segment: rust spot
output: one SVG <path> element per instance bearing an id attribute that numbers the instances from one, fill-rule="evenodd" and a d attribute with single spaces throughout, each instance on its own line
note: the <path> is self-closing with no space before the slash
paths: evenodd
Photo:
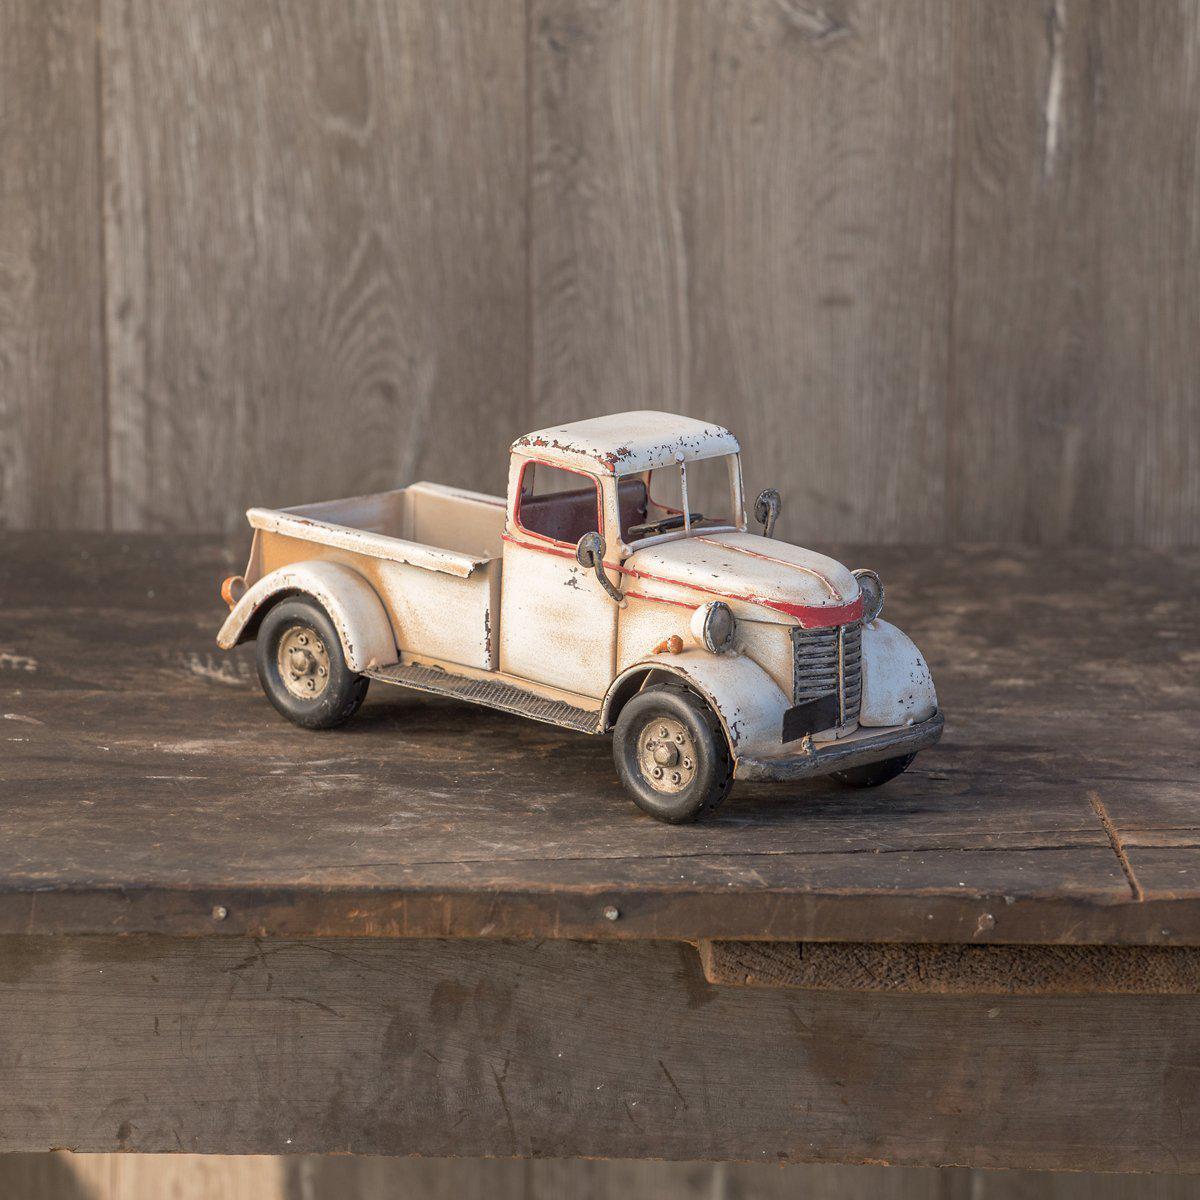
<path id="1" fill-rule="evenodd" d="M 599 456 L 599 461 L 611 470 L 615 470 L 616 466 L 625 459 L 629 457 L 632 452 L 628 446 L 621 446 L 615 450 L 606 452 Z"/>
<path id="2" fill-rule="evenodd" d="M 676 634 L 672 634 L 655 647 L 653 653 L 658 654 L 666 653 L 677 654 L 681 653 L 683 649 L 683 642 L 681 637 Z"/>
<path id="3" fill-rule="evenodd" d="M 567 453 L 582 453 L 579 448 L 568 442 L 563 442 L 557 439 L 548 439 L 542 436 L 525 435 L 517 440 L 513 445 L 537 448 L 551 448 Z"/>

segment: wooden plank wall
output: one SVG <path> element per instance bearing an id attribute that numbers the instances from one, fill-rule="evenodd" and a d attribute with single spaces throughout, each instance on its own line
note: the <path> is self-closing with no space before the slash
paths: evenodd
<path id="1" fill-rule="evenodd" d="M 246 4 L 200 0 L 101 0 L 106 306 L 113 524 L 131 530 L 228 528 L 250 502 L 287 502 L 387 488 L 417 475 L 464 478 L 455 435 L 469 437 L 467 478 L 501 487 L 502 452 L 526 389 L 523 20 L 520 3 L 481 1 L 309 0 Z"/>
<path id="2" fill-rule="evenodd" d="M 508 438 L 533 425 L 602 410 L 655 405 L 727 420 L 745 437 L 751 487 L 774 482 L 785 490 L 784 535 L 931 543 L 954 539 L 1163 545 L 1200 543 L 1200 6 L 1193 0 L 1004 0 L 392 0 L 0 0 L 0 187 L 0 528 L 235 529 L 247 503 L 296 503 L 428 477 L 499 490 Z"/>
<path id="3" fill-rule="evenodd" d="M 100 180 L 96 102 L 98 60 L 93 12 L 75 0 L 0 0 L 0 527 L 101 528 L 109 521 L 104 389 L 101 228 L 98 211 Z"/>

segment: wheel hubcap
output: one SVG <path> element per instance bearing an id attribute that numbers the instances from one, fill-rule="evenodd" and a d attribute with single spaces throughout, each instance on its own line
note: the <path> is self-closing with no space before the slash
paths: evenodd
<path id="1" fill-rule="evenodd" d="M 695 776 L 696 766 L 696 752 L 690 733 L 682 722 L 672 717 L 659 717 L 646 723 L 640 733 L 638 743 L 638 760 L 642 775 L 657 792 L 676 793 L 686 788 Z"/>
<path id="2" fill-rule="evenodd" d="M 286 631 L 279 641 L 277 657 L 279 674 L 288 692 L 299 699 L 313 700 L 321 696 L 328 685 L 330 661 L 328 652 L 320 636 L 309 627 L 295 626 Z"/>

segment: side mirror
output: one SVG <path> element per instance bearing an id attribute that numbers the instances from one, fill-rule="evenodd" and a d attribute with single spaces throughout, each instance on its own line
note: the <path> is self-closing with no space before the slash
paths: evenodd
<path id="1" fill-rule="evenodd" d="M 606 542 L 599 532 L 593 531 L 585 534 L 580 538 L 576 548 L 576 558 L 579 565 L 587 569 L 591 570 L 601 563 L 606 552 Z"/>
<path id="2" fill-rule="evenodd" d="M 594 571 L 597 579 L 608 595 L 619 605 L 624 605 L 624 598 L 618 589 L 614 587 L 607 577 L 604 566 L 604 556 L 606 552 L 606 544 L 602 535 L 596 530 L 583 535 L 577 544 L 576 557 L 578 564 L 586 569 Z"/>
<path id="3" fill-rule="evenodd" d="M 781 500 L 779 492 L 772 487 L 761 491 L 755 502 L 754 509 L 755 518 L 763 527 L 764 536 L 768 538 L 772 537 L 775 524 L 781 510 Z"/>

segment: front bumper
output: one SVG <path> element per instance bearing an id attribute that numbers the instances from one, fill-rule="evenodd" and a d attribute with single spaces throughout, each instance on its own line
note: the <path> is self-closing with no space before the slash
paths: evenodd
<path id="1" fill-rule="evenodd" d="M 798 751 L 788 746 L 788 753 L 767 757 L 736 757 L 734 778 L 752 781 L 773 780 L 778 781 L 802 779 L 914 753 L 932 746 L 940 739 L 944 724 L 943 714 L 939 711 L 924 721 L 910 725 L 873 729 L 861 729 L 841 740 L 815 744 L 806 738 Z"/>

